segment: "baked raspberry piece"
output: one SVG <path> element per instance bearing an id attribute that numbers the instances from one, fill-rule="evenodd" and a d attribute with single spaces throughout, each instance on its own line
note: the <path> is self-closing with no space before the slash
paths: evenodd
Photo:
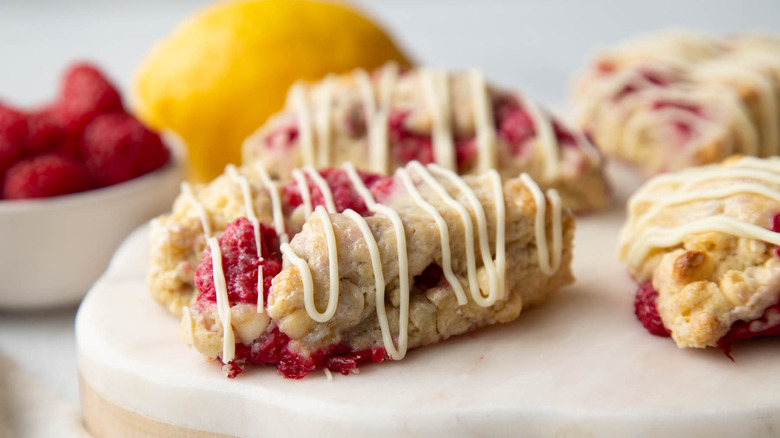
<path id="1" fill-rule="evenodd" d="M 86 126 L 83 136 L 82 151 L 85 163 L 95 181 L 102 186 L 111 185 L 131 179 L 149 172 L 163 166 L 169 159 L 169 152 L 158 135 L 148 129 L 132 116 L 124 113 L 112 113 L 98 116 Z"/>
<path id="2" fill-rule="evenodd" d="M 113 112 L 124 112 L 120 95 L 116 88 L 109 81 L 94 65 L 87 63 L 78 63 L 68 68 L 63 77 L 61 93 L 59 100 L 56 106 L 64 127 L 70 132 L 79 131 L 99 114 Z"/>
<path id="3" fill-rule="evenodd" d="M 1 103 L 0 104 L 0 180 L 2 180 L 2 174 L 18 160 L 24 154 L 24 144 L 27 134 L 27 122 L 23 113 Z"/>
<path id="4" fill-rule="evenodd" d="M 731 327 L 727 334 L 718 340 L 717 345 L 728 357 L 733 359 L 730 354 L 731 350 L 731 345 L 736 342 L 763 336 L 775 336 L 780 335 L 780 302 L 766 308 L 763 315 L 757 319 L 749 321 L 738 321 Z"/>
<path id="5" fill-rule="evenodd" d="M 651 282 L 644 282 L 639 288 L 635 297 L 635 314 L 644 327 L 653 335 L 665 337 L 670 337 L 670 332 L 664 326 L 660 316 L 658 313 L 656 300 L 659 294 L 654 290 Z"/>
<path id="6" fill-rule="evenodd" d="M 225 230 L 218 239 L 222 253 L 222 264 L 225 270 L 225 274 L 228 296 L 231 303 L 250 303 L 255 304 L 258 300 L 258 267 L 263 266 L 263 293 L 266 298 L 273 278 L 281 269 L 281 255 L 279 251 L 279 240 L 273 228 L 260 223 L 260 229 L 262 261 L 258 258 L 253 224 L 247 218 L 240 218 L 228 224 Z M 195 284 L 199 291 L 198 301 L 216 303 L 216 294 L 213 273 L 213 261 L 210 249 L 207 248 L 200 263 L 195 271 Z"/>
<path id="7" fill-rule="evenodd" d="M 363 200 L 355 189 L 345 171 L 341 169 L 327 168 L 318 172 L 324 179 L 331 190 L 336 210 L 340 212 L 351 209 L 362 215 L 368 214 L 367 208 Z M 304 203 L 296 180 L 292 179 L 283 187 L 283 203 L 289 212 Z M 321 206 L 326 206 L 325 199 L 321 191 L 308 174 L 304 173 L 308 185 L 312 207 Z M 357 172 L 365 185 L 370 186 L 382 176 L 365 172 Z"/>
<path id="8" fill-rule="evenodd" d="M 21 160 L 7 171 L 3 191 L 3 199 L 22 199 L 50 197 L 79 192 L 92 188 L 92 182 L 86 168 L 75 159 L 59 154 L 47 154 Z"/>
<path id="9" fill-rule="evenodd" d="M 254 229 L 250 221 L 244 217 L 228 224 L 218 239 L 221 252 L 228 297 L 231 305 L 242 304 L 256 305 L 258 301 L 258 268 L 262 266 L 263 274 L 263 294 L 266 299 L 273 279 L 281 270 L 281 255 L 279 251 L 279 241 L 274 230 L 264 224 L 260 224 L 262 260 L 258 259 Z M 332 346 L 314 352 L 310 355 L 302 355 L 287 347 L 291 339 L 272 325 L 264 333 L 248 345 L 236 342 L 235 359 L 229 363 L 226 370 L 228 377 L 234 377 L 241 373 L 245 361 L 257 365 L 275 365 L 280 374 L 288 378 L 302 378 L 313 370 L 326 368 L 346 375 L 361 363 L 381 361 L 384 357 L 384 349 L 372 349 L 356 352 L 342 346 Z M 195 284 L 199 291 L 193 311 L 199 313 L 215 311 L 216 299 L 212 253 L 207 248 L 195 274 Z"/>

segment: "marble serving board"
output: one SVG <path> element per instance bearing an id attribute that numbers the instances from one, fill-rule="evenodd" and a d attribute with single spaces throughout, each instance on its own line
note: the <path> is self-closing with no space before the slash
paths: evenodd
<path id="1" fill-rule="evenodd" d="M 633 294 L 636 287 L 616 257 L 617 234 L 625 218 L 623 203 L 638 183 L 625 169 L 612 169 L 617 200 L 610 210 L 578 219 L 574 265 L 577 282 L 561 291 L 543 306 L 524 311 L 518 320 L 410 352 L 404 360 L 360 367 L 359 375 L 327 377 L 318 371 L 299 381 L 286 380 L 269 368 L 250 369 L 233 380 L 224 377 L 217 362 L 208 361 L 184 344 L 179 335 L 179 321 L 150 299 L 145 286 L 147 228 L 136 230 L 117 251 L 106 273 L 91 290 L 80 308 L 76 324 L 80 373 L 84 385 L 115 408 L 182 429 L 182 436 L 199 436 L 193 430 L 239 436 L 329 436 L 347 432 L 352 436 L 408 436 L 639 437 L 680 436 L 694 437 L 777 436 L 780 432 L 780 350 L 777 338 L 753 340 L 733 347 L 734 363 L 718 350 L 679 350 L 670 339 L 650 336 L 633 315 Z"/>

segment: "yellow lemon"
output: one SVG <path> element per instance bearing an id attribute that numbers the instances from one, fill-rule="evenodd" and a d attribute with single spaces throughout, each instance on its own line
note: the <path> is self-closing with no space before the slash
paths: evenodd
<path id="1" fill-rule="evenodd" d="M 343 73 L 358 67 L 373 69 L 392 59 L 406 66 L 408 60 L 380 27 L 354 9 L 344 4 L 304 0 L 222 1 L 191 17 L 152 50 L 138 68 L 133 85 L 132 108 L 145 122 L 158 129 L 169 129 L 179 134 L 187 145 L 190 161 L 189 178 L 198 181 L 209 180 L 221 173 L 227 163 L 240 161 L 240 146 L 242 141 L 283 105 L 287 89 L 296 79 L 316 80 L 330 73 Z"/>

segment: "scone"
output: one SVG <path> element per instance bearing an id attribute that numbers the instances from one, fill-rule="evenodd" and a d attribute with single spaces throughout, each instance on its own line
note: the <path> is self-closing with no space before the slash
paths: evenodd
<path id="1" fill-rule="evenodd" d="M 281 228 L 251 212 L 256 211 L 251 190 L 244 190 L 247 215 L 228 222 L 222 233 L 214 220 L 214 206 L 188 195 L 178 202 L 190 202 L 207 234 L 206 249 L 192 279 L 197 291 L 191 305 L 182 308 L 182 334 L 186 342 L 208 357 L 222 360 L 227 376 L 236 376 L 247 364 L 272 365 L 285 377 L 300 378 L 316 368 L 349 374 L 361 363 L 403 359 L 407 351 L 492 324 L 515 320 L 523 308 L 534 306 L 574 279 L 570 268 L 575 220 L 553 189 L 546 195 L 528 175 L 503 180 L 495 170 L 462 178 L 439 166 L 411 162 L 387 178 L 358 172 L 350 162 L 338 170 L 296 172 L 267 209 L 284 216 L 287 226 Z M 233 169 L 237 188 L 250 178 Z M 216 180 L 212 192 L 233 190 Z"/>
<path id="2" fill-rule="evenodd" d="M 732 342 L 763 335 L 780 334 L 780 318 L 778 300 L 780 293 L 780 201 L 780 158 L 733 157 L 720 164 L 705 166 L 656 177 L 634 194 L 628 205 L 628 221 L 621 233 L 620 256 L 628 265 L 629 271 L 640 285 L 636 300 L 636 313 L 647 329 L 656 335 L 671 336 L 680 348 L 699 348 L 717 346 L 728 352 Z"/>
<path id="3" fill-rule="evenodd" d="M 575 100 L 578 122 L 600 149 L 606 154 L 631 163 L 649 175 L 717 162 L 733 154 L 767 157 L 780 154 L 780 38 L 769 35 L 751 34 L 720 38 L 688 32 L 668 32 L 638 39 L 601 53 L 580 77 L 575 85 Z"/>
<path id="4" fill-rule="evenodd" d="M 352 161 L 358 169 L 386 175 L 413 159 L 425 164 L 434 163 L 460 174 L 481 173 L 494 168 L 507 178 L 526 172 L 545 189 L 556 188 L 566 205 L 579 212 L 604 208 L 609 202 L 609 189 L 603 173 L 603 160 L 598 150 L 577 130 L 571 128 L 519 92 L 508 92 L 489 86 L 480 72 L 454 73 L 429 69 L 400 70 L 392 63 L 369 74 L 361 70 L 339 76 L 330 76 L 317 83 L 298 83 L 290 89 L 284 110 L 270 119 L 245 141 L 243 148 L 243 163 L 263 160 L 272 176 L 287 178 L 291 170 L 306 164 L 322 168 Z"/>

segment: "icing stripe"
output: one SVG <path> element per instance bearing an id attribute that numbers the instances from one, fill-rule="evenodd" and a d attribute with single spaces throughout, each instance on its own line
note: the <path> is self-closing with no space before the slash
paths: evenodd
<path id="1" fill-rule="evenodd" d="M 313 210 L 309 185 L 306 179 L 301 170 L 296 168 L 292 170 L 291 175 L 295 180 L 300 193 L 304 208 L 304 217 L 307 221 L 311 215 Z"/>
<path id="2" fill-rule="evenodd" d="M 432 137 L 434 161 L 443 167 L 453 170 L 457 169 L 452 136 L 449 95 L 449 81 L 446 72 L 438 70 L 420 69 L 419 75 L 424 96 L 432 118 Z"/>
<path id="3" fill-rule="evenodd" d="M 262 253 L 261 249 L 262 245 L 259 221 L 255 213 L 253 199 L 248 181 L 244 176 L 240 175 L 234 165 L 230 164 L 226 166 L 226 172 L 239 186 L 241 190 L 245 207 L 245 214 L 252 224 L 256 245 L 256 252 L 259 262 L 263 261 Z M 262 264 L 258 266 L 258 289 L 257 312 L 262 314 L 264 306 L 263 302 L 264 280 Z"/>
<path id="4" fill-rule="evenodd" d="M 448 225 L 436 208 L 425 200 L 412 181 L 406 169 L 400 168 L 396 172 L 396 176 L 401 180 L 407 191 L 418 206 L 427 212 L 433 219 L 439 230 L 442 261 L 442 269 L 445 277 L 448 281 L 454 292 L 457 298 L 459 305 L 464 305 L 468 302 L 465 293 L 459 280 L 452 270 L 451 258 L 450 237 Z"/>
<path id="5" fill-rule="evenodd" d="M 304 171 L 311 179 L 319 189 L 324 199 L 326 208 L 329 213 L 337 213 L 337 209 L 334 201 L 332 192 L 327 182 L 320 174 L 317 170 L 310 166 L 304 166 Z"/>
<path id="6" fill-rule="evenodd" d="M 436 165 L 432 164 L 427 167 L 432 171 L 448 179 L 466 198 L 471 206 L 477 220 L 477 227 L 479 234 L 479 238 L 482 261 L 488 273 L 489 285 L 489 295 L 483 303 L 493 303 L 504 295 L 503 284 L 503 279 L 505 272 L 498 264 L 494 262 L 489 246 L 488 228 L 486 217 L 483 206 L 472 189 L 467 185 L 463 179 L 453 172 Z M 499 220 L 497 215 L 497 219 L 496 255 L 499 251 L 498 246 L 498 238 Z"/>
<path id="7" fill-rule="evenodd" d="M 550 251 L 548 246 L 546 228 L 546 201 L 544 195 L 538 185 L 531 179 L 529 175 L 525 173 L 521 175 L 521 179 L 526 186 L 531 192 L 535 200 L 536 207 L 535 224 L 535 235 L 537 244 L 538 260 L 541 271 L 547 275 L 551 275 L 559 270 L 562 254 L 562 227 L 560 198 L 555 190 L 548 190 L 548 196 L 551 204 L 552 212 L 552 251 Z"/>
<path id="8" fill-rule="evenodd" d="M 232 326 L 231 317 L 231 310 L 222 263 L 222 252 L 216 237 L 210 237 L 208 240 L 208 245 L 211 250 L 216 301 L 216 305 L 220 322 L 223 328 L 223 333 L 222 360 L 224 364 L 233 361 L 235 357 L 235 338 Z"/>
<path id="9" fill-rule="evenodd" d="M 551 118 L 544 113 L 532 100 L 526 98 L 521 91 L 517 91 L 516 95 L 520 105 L 527 112 L 533 123 L 536 136 L 535 139 L 536 151 L 542 157 L 544 169 L 544 174 L 547 179 L 553 179 L 559 176 L 560 172 L 560 166 L 558 153 L 559 145 L 554 130 Z"/>
<path id="10" fill-rule="evenodd" d="M 332 161 L 330 120 L 332 107 L 332 97 L 335 85 L 335 77 L 329 74 L 322 82 L 317 94 L 317 108 L 315 112 L 315 119 L 317 134 L 317 145 L 316 150 L 317 160 L 316 162 L 319 167 L 327 167 Z"/>
<path id="11" fill-rule="evenodd" d="M 736 197 L 742 194 L 755 194 L 780 203 L 780 160 L 745 157 L 725 168 L 715 164 L 655 178 L 649 182 L 628 201 L 629 221 L 620 232 L 621 257 L 636 265 L 656 248 L 671 247 L 682 243 L 687 235 L 711 232 L 723 232 L 734 236 L 768 242 L 776 245 L 780 243 L 780 234 L 738 218 L 719 214 L 700 218 L 681 225 L 674 225 L 664 228 L 656 226 L 643 228 L 667 208 L 686 203 Z M 718 184 L 713 187 L 700 185 L 711 181 Z M 708 214 L 706 208 L 701 214 Z"/>
<path id="12" fill-rule="evenodd" d="M 195 209 L 199 217 L 204 234 L 207 238 L 212 236 L 212 228 L 206 211 L 203 205 L 198 201 L 193 192 L 191 185 L 186 182 L 182 182 L 180 186 L 182 193 L 188 201 Z"/>
<path id="13" fill-rule="evenodd" d="M 289 94 L 290 100 L 297 118 L 302 159 L 304 163 L 315 163 L 316 161 L 314 138 L 312 130 L 312 126 L 311 117 L 308 100 L 306 93 L 305 85 L 297 81 L 290 89 Z"/>
<path id="14" fill-rule="evenodd" d="M 477 158 L 476 171 L 481 173 L 493 168 L 497 167 L 498 156 L 495 127 L 493 120 L 493 114 L 484 75 L 480 72 L 476 71 L 470 71 L 467 76 L 470 84 L 472 101 L 475 132 L 475 140 L 478 154 Z"/>
<path id="15" fill-rule="evenodd" d="M 262 162 L 257 162 L 255 167 L 259 175 L 260 179 L 267 189 L 269 193 L 272 205 L 272 213 L 275 231 L 279 237 L 281 243 L 289 242 L 289 238 L 286 232 L 286 230 L 278 186 L 270 178 Z"/>

